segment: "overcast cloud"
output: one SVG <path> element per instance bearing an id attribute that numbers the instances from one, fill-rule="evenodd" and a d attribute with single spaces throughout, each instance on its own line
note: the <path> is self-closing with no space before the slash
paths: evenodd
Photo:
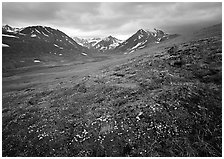
<path id="1" fill-rule="evenodd" d="M 221 2 L 211 3 L 213 2 L 191 3 L 188 2 L 184 3 L 165 3 L 145 2 L 141 3 L 133 2 L 111 3 L 107 2 L 103 3 L 95 2 L 86 2 L 82 3 L 74 2 L 75 3 L 69 2 L 65 3 L 53 2 L 44 3 L 34 2 L 30 3 L 26 2 L 2 2 L 2 24 L 8 24 L 14 27 L 24 27 L 32 25 L 40 25 L 49 26 L 62 31 L 71 36 L 88 37 L 104 37 L 110 35 L 123 39 L 127 38 L 140 28 L 153 30 L 153 28 L 158 28 L 170 33 L 187 33 L 190 31 L 194 31 L 203 27 L 204 27 L 222 22 L 222 6 Z"/>

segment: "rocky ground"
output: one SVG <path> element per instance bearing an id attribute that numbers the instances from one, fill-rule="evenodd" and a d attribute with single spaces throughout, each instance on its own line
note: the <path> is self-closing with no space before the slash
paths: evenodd
<path id="1" fill-rule="evenodd" d="M 2 127 L 2 150 L 3 156 L 166 156 L 186 156 L 222 156 L 222 42 L 220 37 L 213 37 L 186 42 L 181 44 L 169 46 L 161 52 L 154 54 L 150 54 L 146 53 L 136 58 L 131 59 L 124 63 L 115 67 L 109 67 L 102 69 L 100 74 L 86 76 L 79 82 L 69 87 L 52 90 L 45 89 L 37 93 L 32 88 L 3 94 Z"/>

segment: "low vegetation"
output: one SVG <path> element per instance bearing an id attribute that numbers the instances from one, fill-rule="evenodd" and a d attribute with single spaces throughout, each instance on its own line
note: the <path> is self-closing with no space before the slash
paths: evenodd
<path id="1" fill-rule="evenodd" d="M 48 90 L 48 89 L 38 92 L 33 89 L 29 89 L 6 93 L 3 96 L 3 125 L 2 130 L 3 148 L 2 152 L 4 156 L 125 156 L 162 156 L 166 157 L 171 156 L 187 157 L 202 156 L 222 156 L 222 59 L 222 43 L 219 37 L 212 37 L 188 42 L 168 47 L 161 52 L 156 54 L 145 54 L 129 60 L 125 63 L 115 67 L 103 69 L 101 74 L 84 77 L 78 84 L 64 88 Z"/>

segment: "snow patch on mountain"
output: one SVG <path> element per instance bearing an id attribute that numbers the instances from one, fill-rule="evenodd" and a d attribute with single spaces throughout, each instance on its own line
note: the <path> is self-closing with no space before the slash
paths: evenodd
<path id="1" fill-rule="evenodd" d="M 48 35 L 43 32 L 42 33 L 43 35 L 49 37 L 49 35 Z"/>
<path id="2" fill-rule="evenodd" d="M 48 33 L 52 34 L 46 27 L 44 28 Z"/>
<path id="3" fill-rule="evenodd" d="M 41 61 L 36 59 L 35 58 L 34 63 L 40 63 Z"/>
<path id="4" fill-rule="evenodd" d="M 87 54 L 85 53 L 81 53 L 82 55 L 87 56 Z"/>
<path id="5" fill-rule="evenodd" d="M 39 30 L 35 29 L 35 31 L 39 33 L 40 34 L 41 34 Z"/>
<path id="6" fill-rule="evenodd" d="M 55 47 L 60 47 L 56 44 L 54 44 Z"/>
<path id="7" fill-rule="evenodd" d="M 2 43 L 2 47 L 9 47 L 9 45 L 5 44 Z"/>
<path id="8" fill-rule="evenodd" d="M 32 39 L 33 37 L 37 37 L 37 35 L 35 34 L 31 34 Z"/>
<path id="9" fill-rule="evenodd" d="M 89 38 L 91 39 L 86 39 L 89 43 L 93 43 L 93 46 L 97 44 L 97 43 L 103 39 L 99 38 Z"/>
<path id="10" fill-rule="evenodd" d="M 130 49 L 131 50 L 135 49 L 139 46 L 143 44 L 141 42 L 135 45 L 135 46 Z"/>
<path id="11" fill-rule="evenodd" d="M 69 43 L 73 45 L 74 45 L 73 42 L 69 41 L 71 40 L 65 39 L 68 40 Z"/>
<path id="12" fill-rule="evenodd" d="M 19 37 L 12 35 L 2 34 L 2 36 L 14 38 L 19 38 Z"/>
<path id="13" fill-rule="evenodd" d="M 144 36 L 140 34 L 138 37 L 138 39 L 140 39 Z"/>

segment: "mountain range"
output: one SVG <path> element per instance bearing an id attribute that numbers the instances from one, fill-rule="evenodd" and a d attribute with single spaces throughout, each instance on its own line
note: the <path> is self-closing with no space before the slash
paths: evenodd
<path id="1" fill-rule="evenodd" d="M 2 28 L 3 65 L 4 67 L 3 69 L 20 67 L 28 65 L 35 65 L 40 63 L 57 62 L 61 62 L 72 61 L 77 60 L 81 58 L 86 58 L 90 55 L 96 53 L 117 53 L 126 54 L 131 53 L 137 50 L 142 49 L 151 45 L 155 45 L 167 40 L 174 38 L 178 36 L 177 34 L 168 34 L 158 29 L 154 29 L 154 31 L 150 31 L 141 29 L 134 33 L 131 37 L 124 41 L 118 39 L 110 35 L 110 36 L 103 38 L 96 38 L 84 39 L 76 37 L 72 38 L 61 31 L 50 27 L 42 26 L 31 26 L 23 28 L 14 28 L 8 25 L 4 25 Z"/>
<path id="2" fill-rule="evenodd" d="M 94 38 L 84 39 L 76 37 L 73 37 L 73 38 L 77 43 L 90 49 L 96 50 L 100 52 L 104 52 L 112 50 L 116 47 L 122 43 L 122 40 L 120 40 L 110 35 L 110 36 L 103 38 Z"/>
<path id="3" fill-rule="evenodd" d="M 98 51 L 99 52 L 124 52 L 125 54 L 134 52 L 134 51 L 145 48 L 146 47 L 153 44 L 158 44 L 166 40 L 168 40 L 176 37 L 180 35 L 176 34 L 168 34 L 158 29 L 154 29 L 154 31 L 152 31 L 140 29 L 129 38 L 128 39 L 123 41 L 116 38 L 112 36 L 109 36 L 105 38 L 96 38 L 84 39 L 76 37 L 73 37 L 74 40 L 81 45 L 90 48 L 88 49 L 93 49 Z"/>

